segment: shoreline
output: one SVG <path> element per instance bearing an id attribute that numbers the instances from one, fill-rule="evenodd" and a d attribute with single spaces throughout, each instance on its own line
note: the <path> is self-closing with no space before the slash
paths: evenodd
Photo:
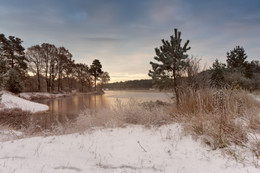
<path id="1" fill-rule="evenodd" d="M 91 91 L 93 92 L 78 92 L 62 93 L 56 93 L 40 92 L 25 92 L 18 94 L 18 97 L 28 100 L 33 101 L 33 100 L 42 99 L 52 99 L 64 97 L 67 97 L 75 95 L 85 94 L 89 95 L 93 95 L 95 94 L 100 95 L 104 94 L 104 90 L 103 92 L 95 91 Z"/>
<path id="2" fill-rule="evenodd" d="M 9 109 L 13 109 L 18 108 L 24 111 L 30 111 L 31 113 L 35 113 L 44 112 L 49 110 L 49 106 L 44 104 L 39 104 L 41 103 L 34 102 L 30 100 L 19 97 L 20 96 L 7 91 L 2 91 L 2 95 L 0 105 L 0 110 Z"/>

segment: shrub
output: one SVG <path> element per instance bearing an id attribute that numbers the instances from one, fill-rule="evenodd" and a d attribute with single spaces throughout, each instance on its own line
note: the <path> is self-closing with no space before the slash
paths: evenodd
<path id="1" fill-rule="evenodd" d="M 211 87 L 222 88 L 225 86 L 224 75 L 225 64 L 220 63 L 217 59 L 216 59 L 212 66 L 211 70 L 211 74 L 210 81 Z"/>
<path id="2" fill-rule="evenodd" d="M 6 109 L 0 110 L 0 125 L 7 126 L 11 127 L 15 129 L 20 129 L 29 127 L 31 113 L 28 111 L 24 111 L 18 108 L 13 108 L 15 109 Z"/>
<path id="3" fill-rule="evenodd" d="M 120 117 L 124 123 L 135 124 L 140 124 L 149 126 L 150 125 L 160 125 L 169 122 L 171 118 L 164 110 L 164 105 L 163 103 L 158 101 L 153 104 L 150 102 L 140 103 L 136 100 L 131 98 L 128 102 L 124 103 L 120 102 L 120 100 L 118 100 L 114 108 L 113 109 L 114 114 Z"/>
<path id="4" fill-rule="evenodd" d="M 13 68 L 11 68 L 8 72 L 8 78 L 7 76 L 8 80 L 7 78 L 6 84 L 5 86 L 7 90 L 11 92 L 16 93 L 16 94 L 21 92 L 23 89 L 23 84 L 21 80 L 20 76 L 17 70 Z"/>

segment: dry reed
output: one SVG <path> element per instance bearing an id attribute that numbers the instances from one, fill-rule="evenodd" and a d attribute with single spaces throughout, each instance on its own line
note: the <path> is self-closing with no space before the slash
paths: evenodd
<path id="1" fill-rule="evenodd" d="M 194 134 L 198 136 L 202 136 L 204 141 L 209 145 L 215 148 L 223 148 L 232 143 L 244 146 L 248 140 L 248 132 L 255 130 L 260 130 L 260 122 L 258 113 L 260 109 L 260 104 L 253 96 L 249 95 L 246 91 L 236 90 L 216 90 L 212 89 L 200 90 L 196 90 L 189 89 L 181 94 L 179 107 L 174 106 L 171 111 L 171 114 L 177 122 L 181 122 L 184 126 L 186 132 Z"/>
<path id="2" fill-rule="evenodd" d="M 24 111 L 18 108 L 13 108 L 15 109 L 6 109 L 0 110 L 0 125 L 4 126 L 8 126 L 12 128 L 17 129 L 28 128 L 30 123 L 30 120 L 31 112 L 27 111 Z"/>
<path id="3" fill-rule="evenodd" d="M 74 127 L 75 127 L 79 130 L 83 130 L 92 127 L 102 126 L 105 127 L 121 127 L 126 125 L 124 124 L 138 124 L 147 126 L 154 125 L 159 125 L 171 122 L 171 116 L 165 112 L 164 105 L 162 102 L 149 102 L 141 103 L 134 99 L 129 99 L 125 104 L 119 100 L 117 100 L 114 106 L 109 109 L 109 108 L 97 111 L 86 110 L 82 112 L 74 123 Z"/>

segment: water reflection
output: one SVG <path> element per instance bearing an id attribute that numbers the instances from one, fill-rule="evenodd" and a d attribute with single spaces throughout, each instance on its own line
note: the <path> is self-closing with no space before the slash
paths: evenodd
<path id="1" fill-rule="evenodd" d="M 132 98 L 140 101 L 154 101 L 158 100 L 165 101 L 170 101 L 171 94 L 167 93 L 158 92 L 150 91 L 108 91 L 103 95 L 98 95 L 78 94 L 73 96 L 61 98 L 53 99 L 46 99 L 36 100 L 37 102 L 45 104 L 49 106 L 49 112 L 45 114 L 37 115 L 33 115 L 33 121 L 38 121 L 43 127 L 47 128 L 54 124 L 59 124 L 59 123 L 63 124 L 74 119 L 78 116 L 80 112 L 86 109 L 93 111 L 99 110 L 103 108 L 107 108 L 114 104 L 117 99 L 120 99 L 121 102 L 125 102 Z"/>
<path id="2" fill-rule="evenodd" d="M 48 105 L 50 113 L 55 114 L 68 114 L 79 113 L 84 110 L 87 109 L 96 110 L 108 106 L 108 104 L 106 101 L 106 97 L 105 97 L 102 95 L 91 95 L 84 94 L 80 95 L 77 95 L 69 97 L 60 98 L 54 99 L 48 99 L 40 100 L 36 101 L 47 105 Z"/>

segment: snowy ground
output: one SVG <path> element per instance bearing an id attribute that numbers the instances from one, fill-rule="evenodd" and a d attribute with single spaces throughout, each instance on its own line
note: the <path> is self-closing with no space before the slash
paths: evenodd
<path id="1" fill-rule="evenodd" d="M 23 138 L 23 132 L 18 131 L 14 130 L 11 130 L 6 127 L 1 127 L 0 125 L 0 143 L 1 145 L 1 141 L 8 141 L 16 139 Z"/>
<path id="2" fill-rule="evenodd" d="M 27 111 L 31 111 L 33 113 L 44 111 L 46 111 L 50 108 L 46 105 L 33 102 L 20 98 L 17 96 L 11 93 L 4 91 L 3 92 L 2 99 L 0 103 L 0 109 L 7 108 L 21 108 L 23 110 Z"/>
<path id="3" fill-rule="evenodd" d="M 81 172 L 86 173 L 102 173 L 120 172 L 133 173 L 138 172 L 146 173 L 155 172 L 180 173 L 259 173 L 260 169 L 253 166 L 244 166 L 229 157 L 224 157 L 219 150 L 213 151 L 199 142 L 194 140 L 189 136 L 183 136 L 180 125 L 173 124 L 171 125 L 165 125 L 158 128 L 145 128 L 141 126 L 127 126 L 126 128 L 100 129 L 67 135 L 61 136 L 37 137 L 23 139 L 3 142 L 0 143 L 0 173 L 36 173 L 40 172 L 51 173 Z"/>

